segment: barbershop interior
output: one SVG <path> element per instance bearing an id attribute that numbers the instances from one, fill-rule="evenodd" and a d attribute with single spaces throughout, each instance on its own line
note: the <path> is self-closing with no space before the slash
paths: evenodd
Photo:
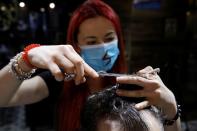
<path id="1" fill-rule="evenodd" d="M 102 0 L 112 7 L 119 17 L 123 34 L 125 45 L 125 57 L 129 74 L 131 74 L 147 66 L 160 69 L 159 75 L 165 85 L 174 93 L 177 102 L 181 107 L 181 131 L 197 131 L 197 108 L 195 105 L 197 102 L 197 78 L 195 75 L 197 72 L 197 0 Z M 38 43 L 42 45 L 53 45 L 66 44 L 67 28 L 68 28 L 69 20 L 74 10 L 78 8 L 86 0 L 0 0 L 0 65 L 1 69 L 8 64 L 15 55 L 24 49 L 24 47 L 31 43 Z M 54 124 L 55 122 L 53 104 L 51 104 L 51 99 L 46 98 L 37 103 L 19 106 L 9 107 L 0 107 L 0 131 L 55 131 Z"/>

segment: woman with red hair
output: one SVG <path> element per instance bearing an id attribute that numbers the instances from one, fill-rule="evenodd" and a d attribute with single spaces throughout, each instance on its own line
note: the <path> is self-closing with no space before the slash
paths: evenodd
<path id="1" fill-rule="evenodd" d="M 10 64 L 2 69 L 0 73 L 0 83 L 2 83 L 0 87 L 0 106 L 10 106 L 33 103 L 41 100 L 47 97 L 52 97 L 56 100 L 57 126 L 58 131 L 77 131 L 80 127 L 80 112 L 88 96 L 93 93 L 99 91 L 112 84 L 115 84 L 112 78 L 99 77 L 98 71 L 121 73 L 126 73 L 127 69 L 125 61 L 124 48 L 124 44 L 118 17 L 111 7 L 99 0 L 88 0 L 81 5 L 73 14 L 68 29 L 67 41 L 69 45 L 40 46 L 39 44 L 33 44 L 25 48 L 23 52 L 19 54 L 11 60 Z M 132 76 L 126 75 L 116 78 L 115 83 L 136 84 L 144 88 L 141 90 L 130 91 L 126 90 L 117 90 L 117 94 L 121 96 L 132 97 L 144 97 L 147 98 L 134 106 L 139 110 L 145 108 L 151 105 L 155 105 L 161 109 L 167 120 L 171 122 L 171 126 L 166 126 L 166 130 L 176 131 L 180 130 L 179 112 L 178 111 L 175 98 L 173 94 L 163 83 L 155 71 L 152 67 L 147 67 L 137 73 L 141 75 Z M 48 70 L 36 76 L 29 78 L 36 68 L 46 69 Z M 10 82 L 5 84 L 4 81 L 8 81 Z M 66 75 L 66 80 L 63 80 Z"/>

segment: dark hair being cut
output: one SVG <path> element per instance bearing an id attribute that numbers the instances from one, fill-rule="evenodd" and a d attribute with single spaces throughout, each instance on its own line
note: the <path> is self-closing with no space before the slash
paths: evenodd
<path id="1" fill-rule="evenodd" d="M 105 90 L 94 94 L 89 97 L 82 111 L 81 118 L 81 131 L 96 131 L 98 122 L 99 122 L 103 120 L 115 120 L 119 122 L 120 122 L 121 126 L 124 131 L 149 131 L 148 127 L 142 118 L 138 110 L 135 109 L 134 106 L 135 103 L 130 100 L 125 99 L 122 97 L 117 96 L 115 92 L 117 87 L 113 86 L 112 88 L 109 88 Z M 156 116 L 156 112 L 151 108 L 153 107 L 149 107 L 149 108 L 144 110 L 149 110 L 155 114 Z"/>

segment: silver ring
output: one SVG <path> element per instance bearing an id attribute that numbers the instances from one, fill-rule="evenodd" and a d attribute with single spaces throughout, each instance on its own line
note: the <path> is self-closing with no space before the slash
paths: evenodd
<path id="1" fill-rule="evenodd" d="M 70 74 L 66 73 L 63 75 L 65 75 L 64 78 L 65 81 L 69 81 L 75 78 L 76 75 L 71 73 Z"/>

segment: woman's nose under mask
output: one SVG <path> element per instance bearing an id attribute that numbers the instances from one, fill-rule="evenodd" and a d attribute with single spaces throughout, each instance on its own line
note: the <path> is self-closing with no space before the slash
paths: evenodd
<path id="1" fill-rule="evenodd" d="M 118 57 L 119 53 L 118 44 L 118 40 L 114 40 L 108 43 L 104 43 L 96 45 L 92 45 L 80 46 L 81 50 L 81 56 L 87 64 L 93 68 L 94 70 L 99 71 L 106 71 L 110 70 L 113 66 L 115 62 Z"/>

